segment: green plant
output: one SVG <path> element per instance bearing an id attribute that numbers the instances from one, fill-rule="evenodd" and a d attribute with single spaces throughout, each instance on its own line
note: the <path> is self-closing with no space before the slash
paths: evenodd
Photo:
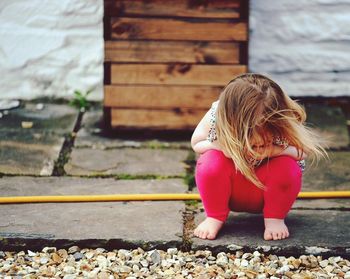
<path id="1" fill-rule="evenodd" d="M 78 90 L 75 90 L 74 93 L 74 98 L 68 103 L 72 106 L 83 112 L 89 109 L 91 105 L 89 101 L 87 99 L 88 95 L 93 91 L 91 90 L 89 90 L 84 93 Z"/>

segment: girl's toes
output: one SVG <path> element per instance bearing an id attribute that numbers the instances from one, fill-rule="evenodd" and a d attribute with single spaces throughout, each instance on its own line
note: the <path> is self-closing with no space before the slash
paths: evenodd
<path id="1" fill-rule="evenodd" d="M 277 240 L 278 238 L 278 234 L 275 232 L 272 233 L 273 240 Z"/>
<path id="2" fill-rule="evenodd" d="M 272 236 L 271 232 L 267 231 L 265 231 L 264 235 L 264 239 L 267 240 L 272 240 Z"/>
<path id="3" fill-rule="evenodd" d="M 212 233 L 208 233 L 207 238 L 210 239 L 215 239 L 215 235 Z"/>

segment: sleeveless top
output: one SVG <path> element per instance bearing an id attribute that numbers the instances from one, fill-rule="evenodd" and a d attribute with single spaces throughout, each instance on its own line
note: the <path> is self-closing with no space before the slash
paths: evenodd
<path id="1" fill-rule="evenodd" d="M 218 101 L 214 101 L 216 102 L 213 102 L 211 107 L 210 110 L 210 127 L 207 139 L 209 142 L 213 142 L 218 139 L 217 138 L 216 127 L 215 129 L 216 121 L 216 112 L 218 104 Z M 282 146 L 285 150 L 289 145 L 289 144 L 286 138 L 280 137 L 274 137 L 273 140 L 273 144 L 275 145 Z M 260 165 L 264 160 L 257 160 L 253 158 L 248 161 L 252 166 L 256 167 Z M 297 162 L 301 170 L 304 171 L 305 169 L 305 160 L 299 160 Z"/>

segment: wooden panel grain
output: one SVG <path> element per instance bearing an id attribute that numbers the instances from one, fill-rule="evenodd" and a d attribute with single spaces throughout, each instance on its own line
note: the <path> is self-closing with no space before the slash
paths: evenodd
<path id="1" fill-rule="evenodd" d="M 127 108 L 172 109 L 179 108 L 209 109 L 213 101 L 217 100 L 223 87 L 194 86 L 147 86 L 125 85 L 110 85 L 104 87 L 104 107 Z"/>
<path id="2" fill-rule="evenodd" d="M 117 0 L 105 0 L 105 15 L 110 16 L 158 16 L 181 17 L 214 18 L 240 18 L 240 0 L 205 0 L 207 1 L 199 0 L 176 0 L 176 3 L 172 0 Z M 241 0 L 246 1 L 248 0 Z"/>
<path id="3" fill-rule="evenodd" d="M 221 22 L 193 21 L 178 19 L 146 18 L 111 18 L 111 39 L 140 39 L 163 40 L 175 40 L 208 41 L 246 41 L 248 37 L 247 30 L 247 22 Z"/>
<path id="4" fill-rule="evenodd" d="M 160 110 L 128 109 L 123 109 L 111 108 L 111 126 L 114 128 L 133 128 L 146 129 L 144 128 L 153 129 L 172 129 L 176 130 L 189 129 L 194 129 L 206 112 L 206 110 L 183 109 L 171 110 Z"/>
<path id="5" fill-rule="evenodd" d="M 167 63 L 171 62 L 192 63 L 219 64 L 238 64 L 240 57 L 240 48 L 239 43 L 231 42 L 185 42 L 181 41 L 175 42 L 162 41 L 164 42 L 154 41 L 105 41 L 105 61 L 110 62 L 133 62 L 156 63 Z"/>
<path id="6" fill-rule="evenodd" d="M 244 65 L 202 65 L 180 64 L 111 64 L 111 84 L 147 84 L 180 85 L 199 85 L 222 86 L 226 85 L 234 76 L 247 72 L 247 67 Z"/>

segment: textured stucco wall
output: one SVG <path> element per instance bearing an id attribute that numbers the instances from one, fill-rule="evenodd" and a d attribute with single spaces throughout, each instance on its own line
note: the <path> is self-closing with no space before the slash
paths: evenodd
<path id="1" fill-rule="evenodd" d="M 94 89 L 93 99 L 102 99 L 103 61 L 103 26 L 102 22 L 103 12 L 103 0 L 0 0 L 0 98 L 15 98 L 28 99 L 47 96 L 64 97 L 70 97 L 74 89 L 83 90 Z"/>
<path id="2" fill-rule="evenodd" d="M 16 98 L 27 99 L 46 96 L 69 97 L 75 89 L 84 90 L 94 88 L 92 99 L 99 100 L 103 98 L 102 90 L 103 74 L 103 0 L 0 0 L 0 98 Z M 268 74 L 282 85 L 291 96 L 312 96 L 316 95 L 333 96 L 350 95 L 350 0 L 250 0 L 250 32 L 249 67 L 251 71 Z"/>
<path id="3" fill-rule="evenodd" d="M 329 96 L 337 96 L 350 95 L 350 0 L 266 0 L 250 0 L 250 54 L 249 61 L 250 71 L 268 74 L 280 83 L 283 88 L 292 96 L 314 96 L 318 95 Z"/>

